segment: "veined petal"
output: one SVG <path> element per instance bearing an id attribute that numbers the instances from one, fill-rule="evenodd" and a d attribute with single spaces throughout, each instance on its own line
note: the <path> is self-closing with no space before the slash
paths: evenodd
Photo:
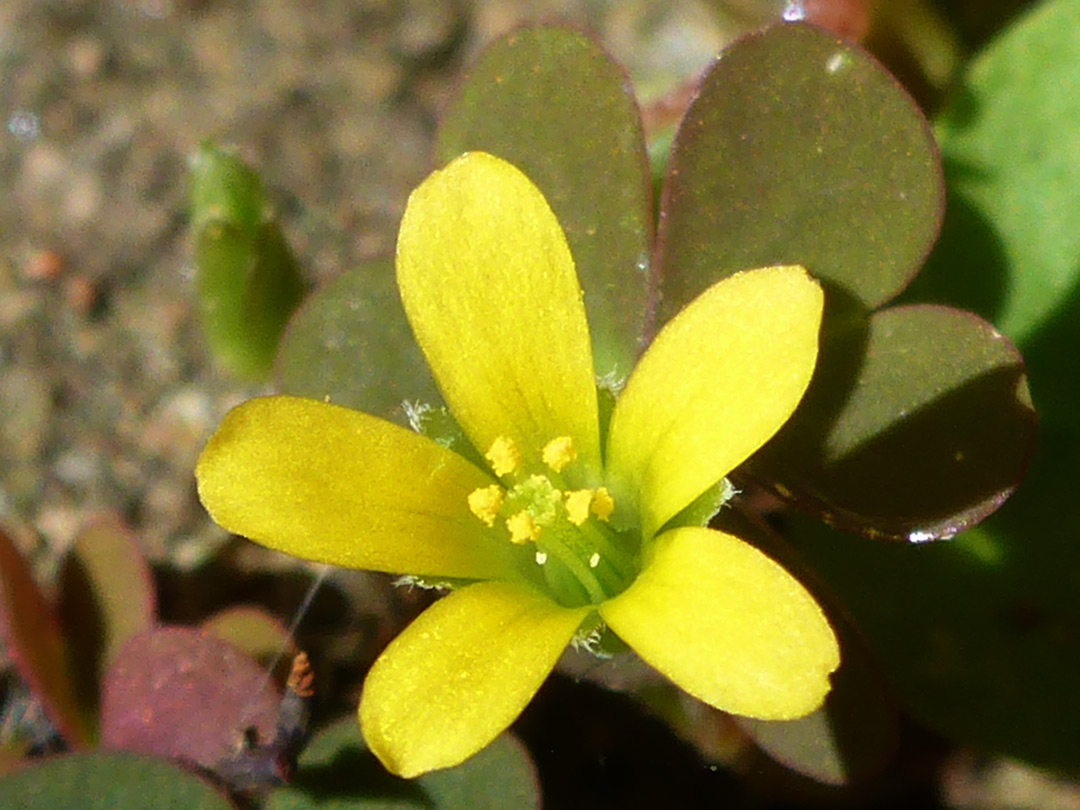
<path id="1" fill-rule="evenodd" d="M 539 449 L 553 438 L 570 435 L 579 454 L 592 469 L 599 469 L 599 439 L 595 385 L 590 342 L 582 295 L 564 234 L 540 191 L 516 167 L 489 154 L 468 153 L 432 175 L 411 194 L 400 228 L 397 249 L 397 277 L 406 314 L 450 410 L 472 442 L 483 454 L 498 436 L 510 437 L 537 464 Z"/>
<path id="2" fill-rule="evenodd" d="M 616 403 L 609 431 L 607 463 L 618 509 L 637 506 L 646 538 L 761 446 L 787 421 L 808 386 L 815 364 L 823 301 L 822 289 L 800 267 L 772 267 L 732 275 L 704 292 L 664 326 L 637 366 Z"/>
<path id="3" fill-rule="evenodd" d="M 230 412 L 204 449 L 196 468 L 200 499 L 216 522 L 228 530 L 294 556 L 354 568 L 432 576 L 486 578 L 508 575 L 512 570 L 503 546 L 468 510 L 468 493 L 493 482 L 490 477 L 471 463 L 427 438 L 366 414 L 312 400 L 279 396 L 250 400 Z"/>
<path id="4" fill-rule="evenodd" d="M 568 609 L 521 585 L 487 581 L 454 592 L 430 607 L 388 646 L 367 675 L 359 709 L 361 730 L 370 748 L 391 772 L 407 777 L 458 764 L 487 745 L 513 722 L 546 678 L 590 608 Z"/>
<path id="5" fill-rule="evenodd" d="M 598 608 L 608 625 L 647 662 L 689 693 L 719 709 L 736 714 L 770 720 L 793 719 L 810 713 L 821 705 L 830 688 L 828 675 L 839 666 L 839 647 L 831 627 L 813 597 L 783 567 L 747 543 L 731 535 L 695 526 L 669 531 L 657 538 L 652 558 L 636 581 L 623 593 Z"/>

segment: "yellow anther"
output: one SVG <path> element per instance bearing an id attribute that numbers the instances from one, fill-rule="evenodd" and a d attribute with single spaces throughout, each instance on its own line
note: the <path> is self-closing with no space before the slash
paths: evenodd
<path id="1" fill-rule="evenodd" d="M 593 490 L 584 489 L 566 493 L 565 500 L 565 506 L 567 514 L 567 518 L 573 525 L 580 526 L 587 520 L 589 513 L 589 508 L 593 499 Z"/>
<path id="2" fill-rule="evenodd" d="M 508 437 L 500 436 L 495 439 L 485 455 L 486 459 L 490 462 L 496 475 L 500 477 L 513 473 L 517 468 L 520 462 L 520 453 L 515 443 Z"/>
<path id="3" fill-rule="evenodd" d="M 541 527 L 537 525 L 528 511 L 524 510 L 506 520 L 506 526 L 511 535 L 511 542 L 520 545 L 530 541 L 536 541 L 541 533 Z"/>
<path id="4" fill-rule="evenodd" d="M 554 438 L 544 446 L 542 453 L 542 459 L 547 466 L 557 473 L 562 471 L 566 466 L 576 459 L 577 455 L 572 439 L 568 436 Z"/>
<path id="5" fill-rule="evenodd" d="M 467 502 L 471 512 L 488 526 L 493 526 L 499 510 L 503 503 L 504 494 L 500 486 L 494 484 L 489 486 L 476 489 L 468 496 Z"/>
<path id="6" fill-rule="evenodd" d="M 601 520 L 606 522 L 614 511 L 615 503 L 608 490 L 603 486 L 595 490 L 591 506 L 592 513 Z"/>

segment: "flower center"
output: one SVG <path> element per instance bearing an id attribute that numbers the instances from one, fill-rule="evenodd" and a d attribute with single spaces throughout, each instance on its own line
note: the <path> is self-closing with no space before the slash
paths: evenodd
<path id="1" fill-rule="evenodd" d="M 541 455 L 546 471 L 530 474 L 521 469 L 521 454 L 511 439 L 498 436 L 485 455 L 495 473 L 504 482 L 475 490 L 468 497 L 469 508 L 476 517 L 492 528 L 501 523 L 511 544 L 524 547 L 533 543 L 531 566 L 538 567 L 554 599 L 567 606 L 597 604 L 618 594 L 632 581 L 635 571 L 632 546 L 607 523 L 616 505 L 605 487 L 569 489 L 563 482 L 577 456 L 571 437 L 555 437 L 544 447 Z"/>

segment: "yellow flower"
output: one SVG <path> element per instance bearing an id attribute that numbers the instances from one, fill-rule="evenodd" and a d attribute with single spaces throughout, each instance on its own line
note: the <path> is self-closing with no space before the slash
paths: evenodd
<path id="1" fill-rule="evenodd" d="M 429 177 L 410 197 L 397 242 L 397 280 L 408 319 L 457 424 L 491 467 L 484 469 L 423 436 L 368 415 L 320 402 L 284 396 L 251 400 L 230 412 L 203 452 L 197 470 L 200 497 L 217 523 L 234 532 L 295 556 L 350 567 L 409 574 L 427 582 L 468 581 L 432 606 L 389 645 L 367 676 L 358 716 L 371 749 L 391 771 L 406 777 L 457 764 L 481 749 L 512 722 L 538 689 L 569 642 L 605 624 L 645 660 L 689 693 L 725 711 L 766 719 L 798 718 L 820 707 L 840 656 L 829 624 L 811 595 L 777 563 L 735 536 L 697 526 L 664 527 L 772 436 L 796 408 L 813 372 L 823 297 L 801 267 L 774 267 L 737 274 L 708 289 L 661 330 L 630 376 L 602 430 L 583 299 L 564 234 L 539 190 L 515 167 L 485 153 L 469 153 Z"/>

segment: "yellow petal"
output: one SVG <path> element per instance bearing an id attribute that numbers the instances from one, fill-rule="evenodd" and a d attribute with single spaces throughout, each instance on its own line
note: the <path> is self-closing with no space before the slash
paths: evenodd
<path id="1" fill-rule="evenodd" d="M 483 578 L 506 575 L 510 569 L 503 546 L 469 510 L 468 494 L 492 483 L 491 478 L 458 455 L 417 434 L 362 413 L 311 400 L 282 396 L 254 399 L 232 410 L 204 449 L 196 468 L 200 499 L 216 522 L 230 531 L 294 556 L 354 568 L 433 576 Z"/>
<path id="2" fill-rule="evenodd" d="M 605 621 L 640 657 L 692 695 L 724 711 L 764 719 L 791 719 L 807 715 L 821 705 L 830 687 L 828 675 L 839 666 L 839 648 L 832 629 L 812 595 L 777 563 L 737 537 L 708 529 L 691 527 L 672 530 L 657 538 L 654 553 L 645 570 L 626 591 L 598 608 Z"/>
<path id="3" fill-rule="evenodd" d="M 610 428 L 607 458 L 617 509 L 638 508 L 646 538 L 766 442 L 788 420 L 808 385 L 815 363 L 823 300 L 821 288 L 799 267 L 773 267 L 736 274 L 712 286 L 685 308 L 662 329 L 633 372 L 615 406 Z"/>
<path id="4" fill-rule="evenodd" d="M 554 437 L 569 436 L 584 461 L 594 470 L 599 468 L 598 414 L 590 342 L 581 291 L 564 234 L 540 191 L 514 166 L 485 153 L 468 153 L 431 175 L 410 197 L 400 230 L 397 247 L 397 278 L 408 319 L 451 411 L 474 445 L 483 452 L 501 435 L 513 440 L 532 465 L 540 462 L 539 450 Z"/>
<path id="5" fill-rule="evenodd" d="M 484 747 L 513 722 L 544 681 L 590 608 L 567 609 L 523 586 L 494 582 L 476 584 L 454 592 L 428 609 L 388 646 L 367 675 L 359 711 L 362 732 L 371 750 L 391 772 L 407 777 L 458 764 Z"/>

